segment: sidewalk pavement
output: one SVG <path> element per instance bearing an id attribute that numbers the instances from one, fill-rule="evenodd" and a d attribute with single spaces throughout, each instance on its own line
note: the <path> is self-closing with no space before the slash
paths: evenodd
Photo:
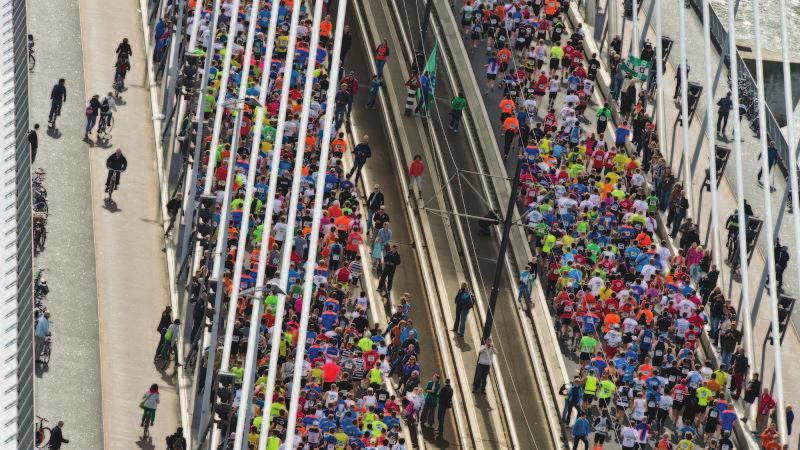
<path id="1" fill-rule="evenodd" d="M 178 425 L 178 401 L 172 367 L 161 375 L 151 364 L 159 336 L 155 329 L 163 310 L 169 303 L 166 261 L 164 253 L 154 145 L 149 137 L 153 135 L 146 69 L 146 59 L 137 0 L 116 2 L 113 15 L 103 3 L 85 0 L 80 3 L 86 79 L 85 100 L 93 94 L 105 95 L 111 88 L 116 47 L 123 37 L 128 38 L 133 50 L 132 65 L 115 119 L 112 142 L 108 148 L 84 145 L 84 150 L 90 155 L 92 206 L 98 267 L 97 281 L 99 300 L 102 397 L 105 448 L 131 449 L 135 444 L 143 447 L 162 446 L 166 436 L 174 432 Z M 122 176 L 120 187 L 114 196 L 117 206 L 105 207 L 103 189 L 107 173 L 105 160 L 115 148 L 122 148 L 128 160 L 128 169 Z M 161 400 L 155 424 L 151 429 L 152 443 L 140 441 L 141 429 L 137 426 L 142 411 L 137 407 L 142 395 L 153 382 L 159 384 Z M 74 134 L 82 130 L 68 130 Z"/>
<path id="2" fill-rule="evenodd" d="M 765 345 L 765 338 L 770 326 L 770 309 L 765 270 L 766 252 L 774 243 L 766 241 L 766 230 L 762 230 L 758 244 L 749 266 L 749 290 L 753 322 L 753 332 L 754 370 L 761 373 L 767 388 L 773 381 L 774 366 L 771 346 Z M 676 81 L 675 75 L 679 60 L 679 21 L 673 5 L 662 2 L 663 34 L 676 40 L 665 69 L 662 86 L 667 102 L 665 106 L 667 140 L 663 152 L 676 174 L 682 174 L 682 132 L 677 120 L 680 104 L 672 101 Z M 689 151 L 691 156 L 693 216 L 707 248 L 711 243 L 711 194 L 702 188 L 708 163 L 709 150 L 706 136 L 705 105 L 703 97 L 690 124 L 690 140 Z M 784 287 L 787 295 L 798 297 L 797 259 L 799 255 L 795 254 L 792 219 L 786 212 L 784 198 L 788 183 L 776 166 L 772 173 L 772 185 L 776 189 L 771 195 L 772 209 L 781 242 L 789 247 L 791 260 L 784 276 Z M 753 208 L 755 216 L 764 219 L 763 189 L 757 182 L 757 174 L 761 166 L 758 156 L 760 152 L 758 137 L 751 131 L 747 119 L 743 118 L 741 124 L 743 176 L 745 198 Z M 729 147 L 732 152 L 718 189 L 718 205 L 720 240 L 725 241 L 727 232 L 724 228 L 725 219 L 736 210 L 736 176 L 732 137 L 732 123 L 728 123 L 727 139 L 716 138 L 717 145 Z M 705 84 L 704 64 L 711 64 L 713 78 L 719 73 L 717 85 L 713 96 L 715 102 L 729 91 L 727 67 L 720 64 L 720 56 L 712 46 L 712 59 L 706 62 L 702 46 L 694 45 L 695 39 L 690 39 L 686 47 L 688 64 L 692 69 L 687 79 Z M 800 353 L 800 338 L 797 333 L 799 315 L 795 314 L 794 325 L 788 328 L 782 348 L 783 353 L 784 395 L 787 405 L 800 397 L 800 378 L 788 376 L 800 371 L 800 359 L 787 356 Z M 741 298 L 741 285 L 738 278 L 732 278 L 730 267 L 722 263 L 720 283 L 726 296 L 737 306 Z M 686 12 L 686 36 L 702 36 L 702 20 L 689 8 Z M 651 3 L 646 0 L 640 12 L 639 25 L 644 24 Z M 797 448 L 797 432 L 790 441 L 790 448 Z M 647 36 L 652 43 L 657 41 L 651 27 Z M 723 261 L 727 256 L 727 249 L 723 248 L 719 258 Z M 630 37 L 630 22 L 626 33 Z"/>

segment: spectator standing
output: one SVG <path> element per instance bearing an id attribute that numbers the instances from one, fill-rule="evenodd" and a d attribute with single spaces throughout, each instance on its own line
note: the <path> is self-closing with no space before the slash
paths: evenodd
<path id="1" fill-rule="evenodd" d="M 451 109 L 449 114 L 450 116 L 450 120 L 449 127 L 452 132 L 458 133 L 460 126 L 461 119 L 463 112 L 467 105 L 466 100 L 463 93 L 459 92 L 451 101 L 450 106 Z"/>
<path id="2" fill-rule="evenodd" d="M 432 86 L 430 80 L 430 76 L 426 70 L 419 77 L 419 86 L 421 97 L 414 112 L 420 114 L 422 113 L 427 114 L 430 103 L 432 99 Z"/>
<path id="3" fill-rule="evenodd" d="M 185 438 L 183 435 L 183 427 L 178 427 L 175 433 L 171 435 L 166 438 L 167 450 L 187 450 L 187 443 Z"/>
<path id="4" fill-rule="evenodd" d="M 409 189 L 413 195 L 413 193 L 415 186 L 421 200 L 422 197 L 422 188 L 421 184 L 422 180 L 422 176 L 425 170 L 425 166 L 422 160 L 422 156 L 417 153 L 412 161 L 409 166 L 408 173 L 410 180 Z"/>
<path id="5" fill-rule="evenodd" d="M 352 46 L 352 34 L 350 30 L 350 25 L 345 25 L 343 32 L 342 38 L 341 49 L 341 61 L 344 62 L 347 54 Z"/>
<path id="6" fill-rule="evenodd" d="M 366 106 L 369 109 L 374 109 L 378 94 L 383 83 L 383 79 L 377 76 L 378 75 L 373 75 L 369 85 L 368 96 L 368 100 Z"/>
<path id="7" fill-rule="evenodd" d="M 424 392 L 425 398 L 420 420 L 423 425 L 433 429 L 434 423 L 434 414 L 437 407 L 439 394 L 442 387 L 440 380 L 440 376 L 437 372 L 426 384 Z"/>
<path id="8" fill-rule="evenodd" d="M 168 202 L 166 207 L 169 217 L 169 223 L 167 228 L 165 232 L 165 237 L 169 236 L 173 227 L 177 217 L 182 207 L 182 193 L 178 192 L 175 197 Z"/>
<path id="9" fill-rule="evenodd" d="M 35 346 L 37 362 L 40 362 L 40 358 L 44 344 L 46 339 L 49 334 L 49 319 L 50 315 L 49 312 L 45 312 L 42 316 L 41 315 L 36 323 L 35 332 L 34 339 L 35 337 Z"/>
<path id="10" fill-rule="evenodd" d="M 729 114 L 733 106 L 733 103 L 731 97 L 731 92 L 728 92 L 726 96 L 717 101 L 718 111 L 718 117 L 716 126 L 716 130 L 718 135 L 725 136 L 728 120 Z"/>
<path id="11" fill-rule="evenodd" d="M 379 184 L 375 184 L 373 190 L 370 194 L 367 200 L 367 209 L 368 213 L 367 224 L 367 228 L 368 234 L 372 227 L 372 219 L 374 215 L 384 204 L 384 195 Z"/>
<path id="12" fill-rule="evenodd" d="M 388 298 L 391 290 L 396 269 L 401 263 L 400 256 L 397 250 L 397 245 L 392 245 L 389 250 L 384 256 L 383 261 L 383 265 L 377 291 L 383 294 Z"/>
<path id="13" fill-rule="evenodd" d="M 676 67 L 676 72 L 675 77 L 676 85 L 673 97 L 673 99 L 677 99 L 680 94 L 682 84 L 681 80 L 682 74 L 681 66 L 679 63 Z M 687 63 L 686 66 L 686 70 L 687 80 L 691 69 L 691 65 Z"/>
<path id="14" fill-rule="evenodd" d="M 479 351 L 472 388 L 472 393 L 475 394 L 479 391 L 485 395 L 487 380 L 493 361 L 496 351 L 492 344 L 491 338 L 487 338 L 484 342 Z"/>
<path id="15" fill-rule="evenodd" d="M 572 427 L 573 444 L 572 449 L 577 450 L 579 442 L 583 442 L 585 450 L 589 450 L 589 443 L 587 437 L 590 430 L 590 425 L 583 411 L 579 411 L 578 416 Z"/>
<path id="16" fill-rule="evenodd" d="M 758 400 L 756 423 L 756 430 L 760 432 L 766 428 L 768 424 L 770 415 L 777 404 L 771 394 L 770 390 L 765 388 L 762 392 Z"/>
<path id="17" fill-rule="evenodd" d="M 570 386 L 563 386 L 560 390 L 560 394 L 565 396 L 564 405 L 561 416 L 561 420 L 564 425 L 568 426 L 571 420 L 572 409 L 580 411 L 580 406 L 583 400 L 583 389 L 580 377 L 576 375 L 574 378 Z"/>
<path id="18" fill-rule="evenodd" d="M 383 78 L 383 72 L 386 61 L 390 54 L 390 50 L 387 39 L 383 39 L 381 43 L 377 46 L 374 53 L 376 64 L 376 73 L 379 78 Z"/>
<path id="19" fill-rule="evenodd" d="M 38 123 L 34 125 L 33 129 L 29 130 L 28 136 L 28 140 L 31 153 L 31 164 L 34 164 L 38 149 L 38 131 L 40 126 Z"/>
<path id="20" fill-rule="evenodd" d="M 464 337 L 467 318 L 470 311 L 475 304 L 475 299 L 473 294 L 469 290 L 466 283 L 464 281 L 455 297 L 455 314 L 453 331 L 461 337 Z"/>
<path id="21" fill-rule="evenodd" d="M 749 418 L 749 413 L 752 406 L 758 398 L 761 390 L 761 383 L 760 378 L 758 373 L 754 373 L 745 390 L 744 396 L 743 400 L 745 405 L 744 412 L 745 410 L 745 419 Z"/>
<path id="22" fill-rule="evenodd" d="M 438 423 L 438 427 L 437 434 L 441 436 L 444 432 L 444 426 L 447 410 L 452 407 L 453 390 L 451 384 L 450 379 L 446 379 L 444 384 L 439 392 L 438 399 L 437 419 Z"/>

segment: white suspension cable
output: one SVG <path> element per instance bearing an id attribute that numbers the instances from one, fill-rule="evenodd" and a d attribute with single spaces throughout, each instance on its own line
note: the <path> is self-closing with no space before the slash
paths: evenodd
<path id="1" fill-rule="evenodd" d="M 230 355 L 234 324 L 236 319 L 238 300 L 241 283 L 242 268 L 248 234 L 250 213 L 253 194 L 253 186 L 257 169 L 256 165 L 258 157 L 258 150 L 254 154 L 251 150 L 246 183 L 247 188 L 237 246 L 234 272 L 232 282 L 232 290 L 228 305 L 222 356 L 220 366 L 220 371 L 227 371 L 230 366 Z M 259 12 L 260 0 L 254 0 L 249 20 L 246 49 L 244 59 L 245 61 L 240 80 L 239 101 L 245 100 L 250 74 L 253 41 L 255 36 L 255 30 Z M 259 94 L 260 108 L 265 101 L 264 90 L 269 78 L 269 67 L 268 63 L 273 55 L 267 54 L 263 60 L 265 64 L 260 83 L 262 90 Z M 234 130 L 234 134 L 240 134 L 241 130 Z M 238 148 L 231 148 L 231 152 L 237 152 Z M 275 22 L 274 17 L 270 16 L 270 21 Z M 228 170 L 235 170 L 232 166 Z"/>
<path id="2" fill-rule="evenodd" d="M 779 0 L 780 22 L 782 49 L 782 58 L 784 93 L 784 106 L 787 117 L 787 133 L 789 152 L 789 165 L 791 196 L 791 206 L 794 212 L 793 217 L 794 233 L 795 255 L 800 255 L 800 193 L 798 186 L 797 138 L 794 123 L 791 72 L 791 63 L 789 57 L 789 50 L 790 44 L 787 29 L 787 18 L 788 12 L 786 8 L 785 0 Z M 780 342 L 780 337 L 775 335 L 773 329 L 773 342 Z M 800 264 L 797 263 L 798 279 L 800 279 Z M 778 415 L 783 416 L 783 410 L 778 410 Z"/>
<path id="3" fill-rule="evenodd" d="M 741 116 L 739 106 L 738 71 L 738 62 L 736 44 L 735 13 L 736 9 L 734 2 L 739 0 L 728 0 L 728 54 L 730 62 L 730 70 L 732 90 L 733 114 L 733 140 L 734 146 L 738 231 L 737 236 L 741 286 L 740 316 L 742 320 L 744 350 L 750 364 L 748 370 L 748 379 L 752 376 L 754 359 L 752 332 L 749 279 L 749 271 L 747 253 L 747 241 L 746 237 L 747 221 L 744 208 L 745 195 L 743 181 L 743 168 L 741 138 Z"/>
<path id="4" fill-rule="evenodd" d="M 316 179 L 315 196 L 312 219 L 311 236 L 304 275 L 302 307 L 292 382 L 285 448 L 290 449 L 294 448 L 295 429 L 303 365 L 305 360 L 306 338 L 312 300 L 312 285 L 321 231 L 320 227 L 324 197 L 325 181 L 328 163 L 335 104 L 335 97 L 338 87 L 338 80 L 344 24 L 347 6 L 347 0 L 340 0 L 338 7 L 330 76 L 328 91 L 326 95 L 326 105 L 319 163 Z M 305 98 L 309 98 L 313 77 L 309 76 L 306 82 L 306 93 Z M 319 28 L 317 23 L 317 15 L 321 16 L 321 0 L 317 0 L 317 6 L 320 10 L 315 13 L 315 29 Z M 304 107 L 304 121 L 300 129 L 307 129 L 308 115 Z M 309 70 L 313 70 L 313 64 L 309 62 Z M 311 48 L 317 48 L 312 43 Z"/>
<path id="5" fill-rule="evenodd" d="M 272 152 L 270 178 L 263 227 L 262 242 L 256 284 L 256 295 L 260 295 L 260 288 L 263 290 L 266 264 L 266 244 L 268 243 L 272 225 L 272 219 L 275 202 L 280 154 L 285 131 L 285 119 L 288 108 L 288 100 L 291 83 L 291 76 L 296 43 L 300 6 L 296 4 L 292 11 L 289 41 L 287 49 L 283 78 L 277 128 Z M 246 370 L 243 376 L 242 392 L 252 392 L 254 380 L 253 374 L 258 340 L 249 340 L 248 345 L 245 366 L 250 368 L 249 374 Z M 244 420 L 237 419 L 236 436 L 246 433 L 243 429 L 249 420 L 251 409 L 250 405 L 239 414 L 244 416 Z M 253 308 L 261 308 L 263 302 L 259 297 L 257 303 L 254 297 Z M 272 352 L 276 353 L 279 345 L 273 340 Z M 271 15 L 277 17 L 276 5 L 273 4 Z M 265 71 L 270 71 L 270 61 L 265 60 Z M 278 305 L 278 313 L 282 314 L 282 305 Z M 242 395 L 241 397 L 249 402 L 250 400 Z M 275 45 L 273 40 L 267 45 Z M 263 110 L 260 115 L 263 122 Z M 260 126 L 256 132 L 261 133 Z M 246 380 L 245 375 L 249 375 Z"/>
<path id="6" fill-rule="evenodd" d="M 776 406 L 779 433 L 781 443 L 786 442 L 786 421 L 783 388 L 780 334 L 779 330 L 777 288 L 774 250 L 773 245 L 775 238 L 774 234 L 771 198 L 770 191 L 768 156 L 766 126 L 766 120 L 763 63 L 761 43 L 760 8 L 760 0 L 753 0 L 752 5 L 754 32 L 758 105 L 759 139 L 761 155 L 761 171 L 768 181 L 763 184 L 763 198 L 765 214 L 765 222 L 767 243 L 765 251 L 767 255 L 767 266 L 769 277 L 770 316 L 773 340 L 774 371 Z M 786 113 L 791 114 L 791 108 Z"/>
<path id="7" fill-rule="evenodd" d="M 711 203 L 711 231 L 712 235 L 711 250 L 714 263 L 717 267 L 721 267 L 720 258 L 721 252 L 719 234 L 719 225 L 716 158 L 716 132 L 714 118 L 714 96 L 710 63 L 704 64 L 705 82 L 706 123 L 706 135 L 709 159 L 709 179 Z M 708 0 L 702 0 L 702 16 L 704 39 L 704 61 L 712 61 L 710 27 L 710 13 Z"/>
<path id="8" fill-rule="evenodd" d="M 680 51 L 680 93 L 682 133 L 683 160 L 684 178 L 683 183 L 685 195 L 689 206 L 687 213 L 687 217 L 693 217 L 693 201 L 690 189 L 692 184 L 692 176 L 690 164 L 689 141 L 689 125 L 688 102 L 688 77 L 686 47 L 685 16 L 685 7 L 679 7 Z"/>
<path id="9" fill-rule="evenodd" d="M 243 373 L 242 390 L 238 409 L 240 413 L 237 418 L 236 435 L 233 448 L 242 448 L 244 436 L 252 407 L 249 403 L 252 396 L 255 372 L 254 368 L 256 352 L 258 348 L 260 328 L 260 320 L 263 304 L 262 298 L 264 285 L 263 280 L 264 267 L 266 259 L 261 260 L 262 255 L 266 255 L 266 240 L 262 240 L 261 250 L 259 257 L 258 273 L 254 293 L 252 298 L 251 315 L 246 358 Z M 277 27 L 277 18 L 280 4 L 279 0 L 273 0 L 270 15 L 267 40 L 267 49 L 262 60 L 264 64 L 259 93 L 259 107 L 257 112 L 254 135 L 251 144 L 246 196 L 243 213 L 243 220 L 240 233 L 239 249 L 245 248 L 249 227 L 249 217 L 251 208 L 261 142 L 264 114 L 264 105 L 269 89 L 269 83 L 271 72 L 270 62 L 274 52 L 274 44 Z M 229 308 L 235 310 L 238 299 L 244 252 L 240 250 L 237 254 L 234 285 Z M 228 322 L 223 350 L 223 361 L 229 361 L 232 338 L 233 324 Z"/>
<path id="10" fill-rule="evenodd" d="M 302 173 L 306 143 L 309 108 L 312 100 L 311 91 L 313 84 L 309 85 L 309 77 L 313 81 L 313 64 L 316 59 L 317 47 L 310 48 L 309 62 L 306 74 L 306 81 L 303 106 L 301 112 L 301 122 L 296 145 L 296 151 L 293 170 L 287 221 L 279 271 L 279 285 L 281 290 L 278 294 L 278 307 L 281 314 L 277 314 L 273 331 L 273 344 L 277 344 L 282 333 L 282 328 L 285 312 L 286 290 L 288 286 L 288 280 L 291 258 L 291 254 L 294 242 L 298 202 L 301 191 L 300 184 L 303 178 Z M 270 409 L 267 407 L 274 393 L 278 358 L 277 346 L 273 345 L 270 355 L 265 402 L 261 426 L 261 440 L 265 445 L 271 419 Z M 319 42 L 320 23 L 322 19 L 322 0 L 316 0 L 313 22 L 312 42 Z M 287 428 L 287 436 L 295 431 Z"/>
<path id="11" fill-rule="evenodd" d="M 634 56 L 639 57 L 639 45 L 638 22 L 638 0 L 631 0 L 632 12 L 631 17 L 632 15 L 632 52 Z"/>
<path id="12" fill-rule="evenodd" d="M 219 141 L 222 124 L 224 107 L 224 103 L 226 99 L 234 43 L 236 39 L 240 4 L 240 0 L 232 0 L 231 15 L 228 30 L 228 37 L 225 54 L 223 62 L 222 73 L 216 104 L 216 108 L 213 127 L 211 143 L 209 147 L 209 153 L 204 190 L 205 195 L 210 194 L 214 179 L 214 172 L 216 168 L 216 151 Z M 215 265 L 215 271 L 219 270 Z M 235 153 L 234 148 L 231 153 Z M 229 167 L 229 171 L 234 169 Z"/>
<path id="13" fill-rule="evenodd" d="M 665 154 L 666 139 L 665 130 L 666 126 L 664 98 L 664 93 L 662 88 L 663 84 L 663 76 L 664 70 L 663 63 L 662 28 L 661 5 L 661 0 L 655 0 L 656 18 L 656 91 L 657 97 L 656 112 L 657 132 L 660 151 Z"/>

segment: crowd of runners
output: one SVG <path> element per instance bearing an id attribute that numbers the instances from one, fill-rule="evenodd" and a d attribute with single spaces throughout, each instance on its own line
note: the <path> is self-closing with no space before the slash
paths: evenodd
<path id="1" fill-rule="evenodd" d="M 359 174 L 371 153 L 368 136 L 360 136 L 350 143 L 344 131 L 360 81 L 345 68 L 351 36 L 345 31 L 334 111 L 326 111 L 334 42 L 334 11 L 328 11 L 319 26 L 320 45 L 312 50 L 313 14 L 302 2 L 281 2 L 272 61 L 265 61 L 271 3 L 260 3 L 246 95 L 259 97 L 261 70 L 271 70 L 272 81 L 263 106 L 266 110 L 257 164 L 251 165 L 250 154 L 258 107 L 248 103 L 237 109 L 225 109 L 219 146 L 203 156 L 200 173 L 205 173 L 208 164 L 214 164 L 212 192 L 217 194 L 213 224 L 222 233 L 219 221 L 228 171 L 234 171 L 224 267 L 225 299 L 232 295 L 237 252 L 244 252 L 241 291 L 255 286 L 261 249 L 266 248 L 265 281 L 278 277 L 283 253 L 290 252 L 288 284 L 255 296 L 264 306 L 258 323 L 251 323 L 252 302 L 238 298 L 229 371 L 235 375 L 231 399 L 240 398 L 250 329 L 258 327 L 255 385 L 252 397 L 243 399 L 239 415 L 251 410 L 246 439 L 256 446 L 265 409 L 270 416 L 268 447 L 277 449 L 288 433 L 296 433 L 295 442 L 311 448 L 375 448 L 399 450 L 405 448 L 401 420 L 416 422 L 424 414 L 433 423 L 430 399 L 445 383 L 436 376 L 426 385 L 416 358 L 421 348 L 413 322 L 409 320 L 410 300 L 404 295 L 385 328 L 372 321 L 371 308 L 384 308 L 380 297 L 363 289 L 364 272 L 375 271 L 380 277 L 380 292 L 388 297 L 399 255 L 391 242 L 389 218 L 378 188 L 366 199 L 359 192 Z M 235 98 L 245 66 L 244 58 L 250 6 L 244 1 L 237 12 L 224 2 L 217 41 L 220 50 L 228 39 L 235 40 L 226 97 Z M 194 323 L 187 332 L 190 345 L 200 345 L 205 311 L 214 296 L 207 283 L 212 261 L 203 258 L 194 274 L 190 300 L 195 311 Z M 290 42 L 291 18 L 294 6 L 301 8 L 283 141 L 277 142 L 281 90 Z M 304 342 L 299 342 L 304 277 L 312 234 L 318 232 L 320 237 L 314 270 L 310 320 Z M 289 225 L 294 163 L 304 105 L 310 107 L 298 199 L 296 226 Z M 287 429 L 295 354 L 298 343 L 306 347 L 296 429 Z M 211 81 L 205 93 L 207 122 L 212 124 L 223 71 L 223 51 L 214 54 Z M 265 399 L 272 334 L 281 333 L 276 381 L 273 398 Z M 265 227 L 272 155 L 277 151 L 280 157 L 271 223 Z M 316 175 L 324 170 L 324 197 L 320 229 L 312 229 Z M 325 115 L 335 114 L 327 167 L 320 167 Z M 302 93 L 308 58 L 316 58 L 313 95 L 305 98 Z M 206 0 L 200 26 L 203 36 L 209 34 L 212 2 Z M 249 170 L 256 170 L 253 204 L 245 205 Z M 231 148 L 237 113 L 243 114 L 238 148 Z M 232 439 L 236 420 L 220 425 L 223 439 Z M 277 318 L 280 289 L 286 293 L 284 319 Z M 235 34 L 227 30 L 231 14 L 240 15 Z M 246 233 L 245 248 L 236 248 L 241 233 Z M 248 229 L 242 227 L 247 206 L 250 212 Z M 368 245 L 367 259 L 362 261 L 361 248 Z M 227 163 L 232 151 L 236 153 L 233 167 Z M 206 180 L 199 179 L 198 196 Z M 204 151 L 212 137 L 207 135 Z"/>
<path id="2" fill-rule="evenodd" d="M 748 379 L 749 361 L 742 348 L 736 310 L 717 285 L 720 270 L 712 262 L 710 250 L 701 246 L 699 229 L 686 214 L 685 191 L 660 152 L 652 109 L 654 79 L 642 84 L 618 68 L 621 43 L 612 46 L 606 64 L 614 70 L 613 104 L 599 104 L 591 99 L 601 64 L 598 55 L 586 53 L 583 29 L 566 27 L 568 1 L 467 0 L 460 12 L 464 38 L 475 58 L 485 58 L 487 95 L 496 89 L 502 92 L 499 124 L 504 157 L 519 157 L 522 165 L 519 199 L 536 259 L 519 277 L 521 300 L 530 302 L 530 284 L 539 273 L 562 346 L 576 365 L 571 383 L 563 387 L 564 400 L 561 420 L 570 431 L 573 447 L 597 447 L 614 440 L 624 448 L 691 449 L 695 448 L 734 449 L 732 431 L 738 418 L 734 404 L 747 411 L 755 404 L 751 427 L 764 448 L 780 448 L 772 418 L 776 403 L 756 372 Z M 716 356 L 704 353 L 700 340 L 707 325 Z M 675 247 L 657 233 L 665 214 Z M 637 56 L 654 64 L 655 48 L 647 42 Z"/>

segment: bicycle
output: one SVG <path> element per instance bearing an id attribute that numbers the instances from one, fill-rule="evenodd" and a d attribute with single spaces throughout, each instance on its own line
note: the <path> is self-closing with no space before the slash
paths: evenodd
<path id="1" fill-rule="evenodd" d="M 118 181 L 121 171 L 112 169 L 109 169 L 109 172 L 113 174 L 109 178 L 106 188 L 106 192 L 108 193 L 107 202 L 111 203 L 113 202 L 112 197 L 113 191 L 117 189 L 118 185 Z"/>
<path id="2" fill-rule="evenodd" d="M 52 334 L 48 333 L 45 339 L 39 359 L 43 365 L 48 365 L 51 358 L 52 350 Z"/>
<path id="3" fill-rule="evenodd" d="M 142 437 L 146 439 L 149 437 L 149 428 L 151 424 L 152 420 L 152 413 L 145 411 L 143 421 L 143 435 Z"/>
<path id="4" fill-rule="evenodd" d="M 51 430 L 49 427 L 43 425 L 48 422 L 45 418 L 36 415 L 37 421 L 35 432 L 35 443 L 36 449 L 45 449 L 48 444 Z"/>
<path id="5" fill-rule="evenodd" d="M 33 237 L 34 251 L 37 255 L 44 250 L 47 236 L 46 224 L 47 216 L 46 212 L 35 211 L 33 214 Z"/>
<path id="6" fill-rule="evenodd" d="M 115 72 L 114 81 L 112 85 L 114 92 L 114 97 L 119 97 L 119 95 L 124 89 L 124 75 L 119 72 Z"/>
<path id="7" fill-rule="evenodd" d="M 35 41 L 32 34 L 28 34 L 28 52 L 29 72 L 33 72 L 36 64 L 36 60 L 34 55 L 35 49 Z"/>
<path id="8" fill-rule="evenodd" d="M 154 360 L 154 364 L 158 371 L 165 371 L 169 364 L 172 348 L 172 343 L 168 341 L 163 347 Z"/>
<path id="9" fill-rule="evenodd" d="M 112 136 L 111 131 L 113 128 L 113 116 L 110 114 L 105 115 L 101 113 L 100 120 L 98 126 L 97 136 L 99 141 L 110 141 Z"/>

